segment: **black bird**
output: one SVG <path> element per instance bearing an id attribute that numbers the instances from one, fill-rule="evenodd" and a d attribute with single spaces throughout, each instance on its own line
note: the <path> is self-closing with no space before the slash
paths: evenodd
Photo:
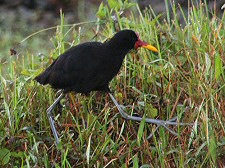
<path id="1" fill-rule="evenodd" d="M 103 43 L 99 42 L 87 42 L 73 47 L 68 50 L 57 58 L 45 71 L 35 78 L 35 80 L 44 85 L 49 84 L 55 89 L 59 89 L 63 91 L 62 92 L 52 105 L 47 109 L 48 118 L 49 118 L 52 130 L 57 143 L 59 143 L 58 135 L 54 125 L 51 112 L 55 106 L 63 97 L 67 93 L 73 91 L 77 93 L 82 93 L 86 94 L 92 91 L 103 91 L 109 94 L 112 100 L 118 109 L 123 118 L 137 121 L 141 121 L 143 119 L 140 117 L 130 116 L 123 111 L 111 93 L 109 87 L 109 83 L 113 78 L 119 71 L 121 67 L 123 60 L 125 56 L 130 50 L 134 49 L 138 49 L 140 47 L 146 48 L 157 53 L 159 51 L 154 47 L 145 42 L 140 40 L 138 34 L 131 30 L 122 30 L 114 35 L 110 40 Z M 175 134 L 176 133 L 169 129 L 166 125 L 177 125 L 178 123 L 171 120 L 165 121 L 154 119 L 145 119 L 147 123 L 152 123 L 163 126 L 170 131 Z"/>

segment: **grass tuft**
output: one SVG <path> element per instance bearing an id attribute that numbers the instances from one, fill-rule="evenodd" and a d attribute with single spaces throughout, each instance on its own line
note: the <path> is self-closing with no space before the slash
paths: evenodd
<path id="1" fill-rule="evenodd" d="M 211 13 L 204 2 L 189 8 L 187 13 L 170 1 L 166 1 L 166 12 L 157 16 L 151 8 L 142 13 L 136 4 L 122 1 L 109 0 L 109 6 L 102 3 L 99 8 L 96 21 L 92 21 L 69 25 L 65 24 L 64 15 L 61 11 L 61 25 L 41 30 L 22 40 L 21 44 L 33 38 L 38 38 L 40 34 L 53 28 L 57 29 L 55 35 L 49 39 L 43 39 L 53 44 L 52 49 L 43 54 L 37 54 L 30 52 L 35 47 L 30 45 L 30 50 L 8 58 L 0 66 L 1 81 L 0 114 L 0 165 L 7 167 L 136 167 L 224 167 L 225 133 L 224 117 L 225 113 L 225 55 L 225 24 L 225 17 L 218 18 L 215 13 Z M 176 137 L 163 128 L 155 132 L 156 126 L 145 123 L 145 119 L 140 123 L 123 120 L 110 100 L 105 94 L 92 93 L 87 97 L 77 94 L 68 94 L 61 102 L 55 111 L 56 126 L 61 138 L 61 144 L 56 148 L 47 116 L 46 110 L 58 95 L 48 86 L 41 86 L 32 79 L 49 65 L 53 60 L 70 47 L 85 41 L 104 41 L 112 36 L 115 32 L 127 28 L 139 32 L 141 38 L 156 46 L 161 51 L 157 54 L 142 49 L 137 52 L 132 52 L 126 57 L 120 73 L 115 77 L 110 86 L 119 102 L 124 105 L 126 111 L 131 114 L 167 120 L 177 116 L 181 122 L 195 122 L 194 126 L 184 126 L 170 127 L 180 134 Z M 177 12 L 178 8 L 185 23 L 181 24 Z M 151 140 L 145 139 L 153 132 Z M 136 11 L 136 15 L 132 12 L 131 8 Z"/>

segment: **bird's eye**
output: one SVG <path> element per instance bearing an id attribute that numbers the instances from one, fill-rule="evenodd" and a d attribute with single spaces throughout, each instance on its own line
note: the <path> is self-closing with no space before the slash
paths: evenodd
<path id="1" fill-rule="evenodd" d="M 138 39 L 136 36 L 130 36 L 130 40 L 131 42 L 135 42 L 139 40 Z"/>

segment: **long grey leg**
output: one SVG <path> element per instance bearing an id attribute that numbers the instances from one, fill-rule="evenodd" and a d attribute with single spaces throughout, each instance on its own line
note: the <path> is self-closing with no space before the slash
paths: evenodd
<path id="1" fill-rule="evenodd" d="M 170 120 L 166 121 L 157 119 L 145 118 L 145 122 L 148 123 L 156 124 L 160 126 L 162 126 L 172 133 L 172 134 L 177 135 L 177 133 L 172 130 L 168 127 L 166 125 L 193 125 L 192 123 L 185 123 L 175 122 Z M 142 117 L 138 117 L 129 115 L 123 111 L 118 103 L 112 94 L 110 92 L 108 93 L 113 102 L 116 106 L 119 112 L 124 119 L 128 120 L 139 121 L 139 122 L 142 121 L 143 118 Z"/>
<path id="2" fill-rule="evenodd" d="M 158 130 L 161 125 L 157 125 L 157 126 L 153 132 L 146 138 L 147 140 L 151 139 L 155 132 Z M 177 120 L 177 116 L 173 118 L 167 121 L 171 121 L 175 122 Z M 175 135 L 178 135 L 176 132 Z"/>
<path id="3" fill-rule="evenodd" d="M 64 94 L 65 93 L 61 92 L 60 96 L 56 99 L 52 105 L 47 109 L 47 114 L 50 124 L 54 137 L 56 141 L 56 144 L 59 144 L 59 139 L 56 128 L 55 129 L 54 120 L 52 117 L 52 111 L 54 108 L 64 96 Z"/>

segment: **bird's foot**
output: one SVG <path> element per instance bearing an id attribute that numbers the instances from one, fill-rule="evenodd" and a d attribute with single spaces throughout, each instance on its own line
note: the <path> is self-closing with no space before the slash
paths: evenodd
<path id="1" fill-rule="evenodd" d="M 166 129 L 173 134 L 177 136 L 178 134 L 168 127 L 168 125 L 173 125 L 178 126 L 178 125 L 182 126 L 186 125 L 190 126 L 195 124 L 191 123 L 188 123 L 176 122 L 177 118 L 178 117 L 175 117 L 170 120 L 165 120 L 167 121 L 163 120 L 147 118 L 144 118 L 146 123 L 156 124 L 157 126 L 156 130 L 160 127 L 158 126 L 162 126 Z M 124 112 L 124 111 L 118 103 L 114 97 L 111 93 L 108 93 L 110 97 L 116 106 L 119 112 L 124 119 L 129 120 L 137 121 L 141 122 L 143 119 L 143 117 L 132 116 L 127 114 L 127 113 Z M 151 134 L 150 137 L 152 136 Z"/>

